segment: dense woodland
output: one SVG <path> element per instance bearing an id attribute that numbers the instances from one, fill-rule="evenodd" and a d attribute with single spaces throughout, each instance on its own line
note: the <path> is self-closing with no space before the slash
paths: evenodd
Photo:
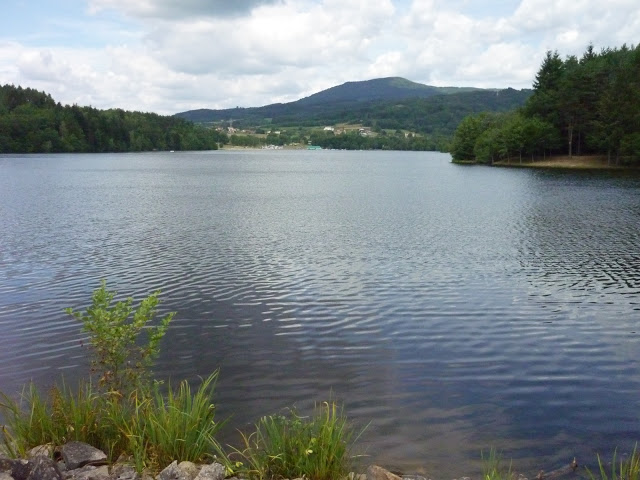
<path id="1" fill-rule="evenodd" d="M 551 154 L 568 155 L 605 154 L 611 164 L 640 164 L 640 45 L 636 47 L 607 48 L 598 53 L 590 45 L 581 58 L 570 56 L 563 60 L 557 52 L 548 51 L 535 78 L 533 94 L 522 108 L 508 113 L 500 114 L 486 112 L 465 117 L 456 130 L 450 150 L 455 161 L 473 161 L 485 163 L 515 159 L 521 162 L 523 158 L 534 160 Z"/>
<path id="2" fill-rule="evenodd" d="M 125 111 L 120 109 L 100 110 L 91 107 L 65 106 L 55 102 L 50 95 L 33 89 L 5 85 L 0 87 L 0 153 L 63 152 L 118 152 L 164 150 L 206 150 L 218 148 L 218 144 L 228 141 L 225 135 L 197 125 L 180 118 L 147 113 Z"/>

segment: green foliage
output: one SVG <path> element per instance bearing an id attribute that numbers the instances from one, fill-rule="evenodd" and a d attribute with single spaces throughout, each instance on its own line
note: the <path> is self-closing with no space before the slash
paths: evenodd
<path id="1" fill-rule="evenodd" d="M 168 313 L 157 326 L 148 326 L 157 312 L 159 290 L 140 302 L 136 311 L 132 308 L 133 298 L 112 305 L 115 293 L 106 290 L 106 283 L 103 279 L 100 288 L 93 293 L 91 306 L 87 308 L 86 314 L 75 312 L 70 308 L 64 310 L 83 324 L 83 330 L 88 333 L 91 346 L 94 355 L 92 361 L 93 372 L 98 374 L 98 385 L 108 392 L 123 396 L 127 396 L 134 392 L 145 394 L 151 390 L 150 370 L 154 358 L 159 354 L 159 344 L 176 312 Z M 146 332 L 146 342 L 140 340 L 142 332 Z"/>
<path id="2" fill-rule="evenodd" d="M 515 480 L 516 476 L 511 467 L 511 464 L 505 469 L 502 463 L 502 456 L 493 447 L 486 458 L 483 453 L 481 453 L 482 463 L 483 480 Z"/>
<path id="3" fill-rule="evenodd" d="M 158 389 L 151 398 L 136 401 L 132 416 L 119 424 L 120 427 L 129 441 L 129 449 L 137 466 L 156 470 L 162 468 L 175 460 L 198 462 L 204 461 L 218 445 L 215 439 L 216 434 L 223 424 L 215 422 L 215 405 L 211 403 L 218 374 L 217 370 L 205 380 L 193 395 L 187 381 L 182 381 L 175 392 L 170 389 L 165 398 Z"/>
<path id="4" fill-rule="evenodd" d="M 26 88 L 4 85 L 0 89 L 0 153 L 67 152 L 113 152 L 163 150 L 194 150 L 217 149 L 219 144 L 228 143 L 227 135 L 191 123 L 181 118 L 165 116 L 150 113 L 132 112 L 115 109 L 102 111 L 90 107 L 64 106 L 55 103 L 49 94 Z"/>
<path id="5" fill-rule="evenodd" d="M 618 464 L 617 452 L 614 452 L 609 472 L 606 466 L 602 462 L 600 457 L 598 454 L 598 463 L 600 476 L 599 480 L 639 480 L 640 478 L 640 455 L 637 450 L 637 445 L 636 445 L 631 455 L 624 459 L 620 459 Z M 587 469 L 588 474 L 591 480 L 598 480 L 596 476 L 591 471 Z"/>
<path id="6" fill-rule="evenodd" d="M 338 478 L 344 478 L 349 471 L 352 458 L 350 450 L 354 441 L 353 431 L 342 411 L 334 402 L 325 402 L 315 408 L 314 414 L 311 418 L 301 417 L 293 409 L 288 416 L 280 415 L 267 416 L 260 419 L 256 426 L 256 430 L 250 435 L 242 435 L 244 445 L 242 449 L 233 448 L 231 454 L 226 459 L 228 469 L 235 473 L 244 473 L 250 477 L 261 480 L 269 478 L 295 478 L 304 477 L 310 480 L 332 480 Z"/>
<path id="7" fill-rule="evenodd" d="M 17 401 L 0 392 L 0 409 L 7 420 L 8 428 L 3 427 L 1 440 L 14 456 L 24 455 L 29 448 L 48 443 L 60 445 L 72 440 L 83 441 L 107 452 L 112 461 L 124 453 L 131 456 L 139 473 L 145 468 L 153 470 L 165 466 L 174 460 L 201 461 L 218 447 L 214 437 L 221 424 L 215 422 L 215 407 L 212 402 L 218 371 L 211 374 L 193 394 L 188 383 L 184 380 L 175 392 L 170 389 L 165 395 L 161 393 L 159 383 L 151 383 L 151 360 L 158 354 L 160 341 L 165 334 L 174 313 L 166 315 L 156 327 L 147 325 L 155 317 L 159 291 L 142 300 L 137 310 L 132 308 L 132 298 L 112 305 L 115 293 L 107 291 L 105 281 L 94 293 L 92 304 L 84 314 L 66 310 L 84 324 L 82 328 L 89 333 L 93 355 L 92 364 L 98 376 L 99 389 L 88 383 L 81 383 L 75 391 L 65 385 L 53 387 L 45 397 L 31 383 Z M 143 330 L 146 334 L 146 342 L 139 337 Z"/>

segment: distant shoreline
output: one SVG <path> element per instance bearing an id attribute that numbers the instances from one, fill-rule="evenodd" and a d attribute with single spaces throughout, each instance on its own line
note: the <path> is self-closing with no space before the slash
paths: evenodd
<path id="1" fill-rule="evenodd" d="M 561 155 L 549 157 L 543 160 L 537 160 L 523 159 L 521 163 L 518 159 L 512 159 L 508 161 L 495 162 L 489 166 L 517 168 L 533 168 L 574 169 L 578 170 L 582 169 L 615 170 L 639 170 L 638 166 L 616 165 L 614 159 L 609 163 L 606 155 L 596 155 L 574 156 Z M 476 164 L 476 162 L 453 162 L 461 164 Z"/>

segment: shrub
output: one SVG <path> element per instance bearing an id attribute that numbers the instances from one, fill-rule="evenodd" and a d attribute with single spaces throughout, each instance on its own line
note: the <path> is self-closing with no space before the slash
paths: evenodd
<path id="1" fill-rule="evenodd" d="M 84 315 L 69 308 L 64 310 L 83 324 L 83 330 L 89 334 L 89 340 L 93 351 L 92 372 L 98 374 L 98 386 L 108 392 L 122 396 L 127 396 L 133 393 L 148 395 L 150 391 L 150 371 L 153 360 L 159 353 L 159 344 L 176 312 L 168 313 L 157 326 L 148 326 L 157 313 L 159 290 L 142 300 L 136 311 L 132 308 L 133 298 L 128 298 L 125 302 L 120 301 L 111 306 L 115 293 L 106 290 L 106 281 L 102 280 L 101 287 L 92 294 L 92 305 L 88 307 Z M 146 343 L 140 339 L 143 330 L 146 334 Z"/>
<path id="2" fill-rule="evenodd" d="M 265 416 L 257 423 L 255 431 L 249 435 L 242 434 L 243 449 L 232 448 L 232 453 L 226 458 L 228 468 L 261 480 L 267 478 L 295 478 L 304 477 L 310 480 L 329 480 L 345 477 L 349 471 L 353 457 L 350 452 L 354 439 L 353 430 L 349 425 L 343 411 L 333 402 L 325 402 L 315 408 L 312 418 L 300 417 L 295 410 L 291 410 L 288 416 L 282 415 Z"/>

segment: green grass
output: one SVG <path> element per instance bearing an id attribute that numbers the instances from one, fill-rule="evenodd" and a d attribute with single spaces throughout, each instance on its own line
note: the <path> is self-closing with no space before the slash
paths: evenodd
<path id="1" fill-rule="evenodd" d="M 201 383 L 194 393 L 187 382 L 183 381 L 175 392 L 170 390 L 165 396 L 156 388 L 154 396 L 134 396 L 124 398 L 114 394 L 97 393 L 89 382 L 82 385 L 75 391 L 65 386 L 52 388 L 45 397 L 31 384 L 16 401 L 2 394 L 0 404 L 8 426 L 2 430 L 2 441 L 13 456 L 24 456 L 29 449 L 35 446 L 50 443 L 57 446 L 72 440 L 82 441 L 104 450 L 112 461 L 122 454 L 129 455 L 140 473 L 145 467 L 155 472 L 176 460 L 203 461 L 216 450 L 217 444 L 214 436 L 222 424 L 215 422 L 215 407 L 211 400 L 214 392 L 218 372 L 216 371 Z"/>
<path id="2" fill-rule="evenodd" d="M 587 469 L 588 474 L 591 480 L 640 480 L 640 455 L 637 450 L 637 443 L 632 452 L 632 454 L 625 459 L 617 459 L 617 452 L 614 452 L 610 470 L 603 462 L 598 454 L 599 478 Z"/>
<path id="3" fill-rule="evenodd" d="M 482 465 L 482 476 L 483 480 L 513 480 L 517 477 L 512 470 L 511 463 L 509 464 L 508 468 L 505 468 L 502 462 L 502 455 L 493 448 L 492 448 L 487 456 L 485 457 L 484 453 L 481 453 Z"/>
<path id="4" fill-rule="evenodd" d="M 317 406 L 312 417 L 302 417 L 292 410 L 286 415 L 275 415 L 262 417 L 257 424 L 254 432 L 249 435 L 242 434 L 243 448 L 232 448 L 232 452 L 225 457 L 228 469 L 234 473 L 241 473 L 260 480 L 274 478 L 295 478 L 304 477 L 310 480 L 331 480 L 345 477 L 349 473 L 353 457 L 351 453 L 352 445 L 357 439 L 342 410 L 335 402 L 324 402 Z"/>

